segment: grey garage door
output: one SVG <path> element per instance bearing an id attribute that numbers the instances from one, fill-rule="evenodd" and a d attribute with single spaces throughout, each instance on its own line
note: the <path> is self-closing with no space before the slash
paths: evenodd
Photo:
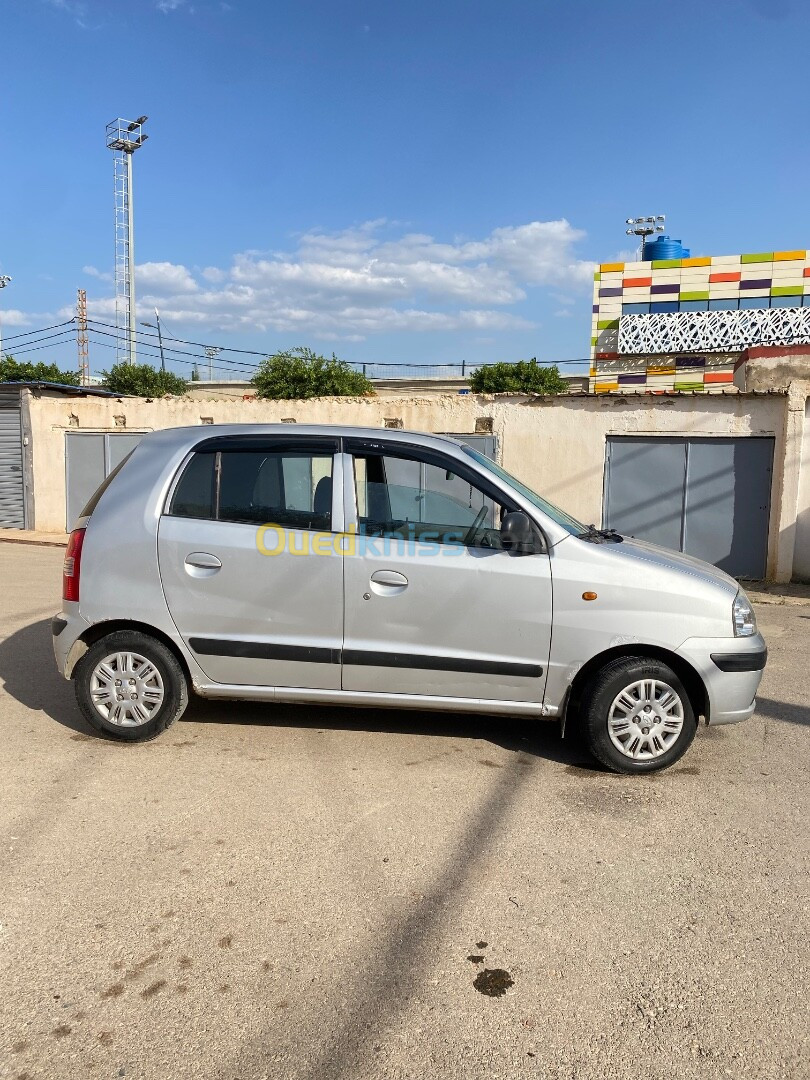
<path id="1" fill-rule="evenodd" d="M 765 577 L 773 451 L 773 437 L 724 438 L 608 437 L 605 476 L 604 519 L 606 527 L 702 558 L 738 578 L 757 579 Z"/>
<path id="2" fill-rule="evenodd" d="M 4 388 L 0 390 L 0 527 L 24 529 L 26 525 L 25 516 L 25 508 L 20 393 L 18 389 L 8 390 Z"/>
<path id="3" fill-rule="evenodd" d="M 81 511 L 102 481 L 138 443 L 142 437 L 142 433 L 88 433 L 68 432 L 66 436 L 66 498 L 67 514 L 66 528 L 70 530 Z"/>

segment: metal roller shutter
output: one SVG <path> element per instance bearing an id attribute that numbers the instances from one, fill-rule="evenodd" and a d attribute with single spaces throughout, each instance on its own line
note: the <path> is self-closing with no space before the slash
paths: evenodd
<path id="1" fill-rule="evenodd" d="M 18 388 L 0 388 L 0 527 L 24 529 L 26 525 L 25 518 L 25 510 L 20 395 Z"/>

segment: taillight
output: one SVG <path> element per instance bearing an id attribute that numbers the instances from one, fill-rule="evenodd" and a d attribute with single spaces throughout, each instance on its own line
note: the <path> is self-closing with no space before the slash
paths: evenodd
<path id="1" fill-rule="evenodd" d="M 63 601 L 79 601 L 81 558 L 85 529 L 78 529 L 71 532 L 66 551 L 63 567 Z"/>

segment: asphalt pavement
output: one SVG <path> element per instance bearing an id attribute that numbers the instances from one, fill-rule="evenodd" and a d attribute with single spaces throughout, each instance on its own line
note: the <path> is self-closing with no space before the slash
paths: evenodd
<path id="1" fill-rule="evenodd" d="M 757 613 L 771 652 L 756 717 L 741 726 L 701 730 L 690 752 L 673 769 L 649 777 L 623 777 L 601 772 L 574 741 L 561 741 L 555 724 L 418 713 L 193 701 L 184 719 L 153 743 L 123 747 L 90 733 L 52 659 L 49 622 L 58 605 L 62 549 L 0 543 L 0 851 L 0 1077 L 16 1080 L 187 1080 L 318 1080 L 671 1079 L 804 1080 L 810 1073 L 807 1032 L 808 802 L 810 602 L 761 605 Z"/>

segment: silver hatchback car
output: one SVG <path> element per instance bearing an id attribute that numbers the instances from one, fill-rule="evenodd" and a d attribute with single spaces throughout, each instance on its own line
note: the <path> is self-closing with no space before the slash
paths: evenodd
<path id="1" fill-rule="evenodd" d="M 648 772 L 671 765 L 689 748 L 701 716 L 712 725 L 749 718 L 768 653 L 749 602 L 735 580 L 704 562 L 578 522 L 459 440 L 402 431 L 295 425 L 234 425 L 163 430 L 147 435 L 94 495 L 71 534 L 64 567 L 62 612 L 52 620 L 54 648 L 60 672 L 74 681 L 79 706 L 91 726 L 121 740 L 149 740 L 183 714 L 190 690 L 209 698 L 465 711 L 558 719 L 577 717 L 592 752 L 605 766 L 624 773 Z"/>

